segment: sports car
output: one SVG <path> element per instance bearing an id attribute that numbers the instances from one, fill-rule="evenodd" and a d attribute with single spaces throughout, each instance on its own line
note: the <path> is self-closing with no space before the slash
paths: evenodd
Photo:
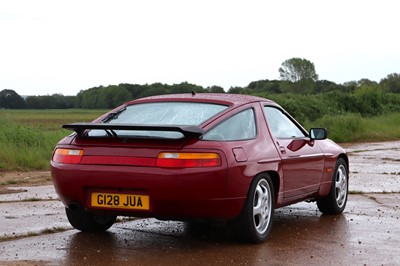
<path id="1" fill-rule="evenodd" d="M 81 231 L 100 232 L 109 229 L 115 222 L 117 216 L 150 217 L 166 220 L 176 220 L 192 222 L 220 222 L 233 225 L 235 234 L 245 241 L 258 243 L 266 240 L 272 228 L 275 209 L 302 201 L 315 201 L 322 214 L 339 214 L 344 211 L 348 197 L 349 160 L 344 149 L 327 138 L 327 128 L 311 128 L 308 132 L 277 103 L 264 98 L 246 95 L 193 93 L 155 96 L 130 101 L 112 110 L 91 122 L 66 124 L 61 127 L 74 131 L 56 145 L 51 161 L 52 178 L 57 193 L 65 206 L 67 218 L 72 226 Z"/>

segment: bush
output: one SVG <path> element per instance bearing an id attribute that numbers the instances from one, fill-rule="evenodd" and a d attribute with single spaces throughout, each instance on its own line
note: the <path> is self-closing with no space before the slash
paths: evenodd
<path id="1" fill-rule="evenodd" d="M 358 141 L 360 133 L 365 129 L 364 126 L 363 120 L 360 114 L 346 114 L 342 115 L 327 115 L 313 122 L 307 122 L 306 125 L 308 126 L 307 129 L 313 127 L 322 127 L 328 129 L 328 137 L 333 140 L 337 142 L 351 142 Z"/>
<path id="2" fill-rule="evenodd" d="M 400 127 L 398 126 L 400 123 L 400 113 L 393 113 L 367 118 L 361 116 L 360 114 L 348 113 L 349 114 L 335 115 L 327 115 L 313 122 L 309 121 L 305 123 L 306 128 L 308 129 L 312 127 L 323 127 L 328 129 L 328 137 L 337 142 L 357 142 L 376 141 L 395 140 L 400 138 Z"/>
<path id="3" fill-rule="evenodd" d="M 308 120 L 313 121 L 327 114 L 331 113 L 335 113 L 335 109 L 334 104 L 328 102 L 320 95 L 310 95 L 288 94 L 269 94 L 261 93 L 257 96 L 267 98 L 274 101 L 280 105 L 298 121 L 298 122 L 303 123 Z"/>

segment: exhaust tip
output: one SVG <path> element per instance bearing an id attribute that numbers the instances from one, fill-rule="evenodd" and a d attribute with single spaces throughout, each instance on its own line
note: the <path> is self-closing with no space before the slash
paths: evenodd
<path id="1" fill-rule="evenodd" d="M 69 204 L 68 207 L 69 209 L 74 210 L 82 210 L 83 208 L 79 203 L 73 202 Z"/>

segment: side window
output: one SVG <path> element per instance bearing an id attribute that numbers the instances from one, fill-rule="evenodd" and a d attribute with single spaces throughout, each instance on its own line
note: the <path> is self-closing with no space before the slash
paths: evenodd
<path id="1" fill-rule="evenodd" d="M 268 125 L 270 130 L 274 137 L 279 138 L 292 138 L 305 137 L 305 135 L 301 129 L 287 116 L 280 110 L 277 108 L 269 106 L 265 106 L 264 111 L 266 115 Z"/>
<path id="2" fill-rule="evenodd" d="M 246 140 L 251 139 L 256 137 L 256 128 L 255 117 L 253 109 L 248 109 L 237 114 L 229 118 L 218 125 L 212 129 L 204 135 L 203 140 L 216 140 L 225 141 Z"/>

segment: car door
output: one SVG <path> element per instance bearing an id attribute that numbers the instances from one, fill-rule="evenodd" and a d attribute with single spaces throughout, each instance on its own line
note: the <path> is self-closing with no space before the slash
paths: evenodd
<path id="1" fill-rule="evenodd" d="M 300 198 L 306 194 L 310 194 L 318 190 L 322 177 L 324 162 L 324 155 L 316 141 L 310 141 L 307 133 L 282 109 L 278 107 L 265 105 L 264 110 L 269 130 L 271 134 L 279 154 L 282 160 L 283 178 L 283 189 L 285 198 Z"/>

